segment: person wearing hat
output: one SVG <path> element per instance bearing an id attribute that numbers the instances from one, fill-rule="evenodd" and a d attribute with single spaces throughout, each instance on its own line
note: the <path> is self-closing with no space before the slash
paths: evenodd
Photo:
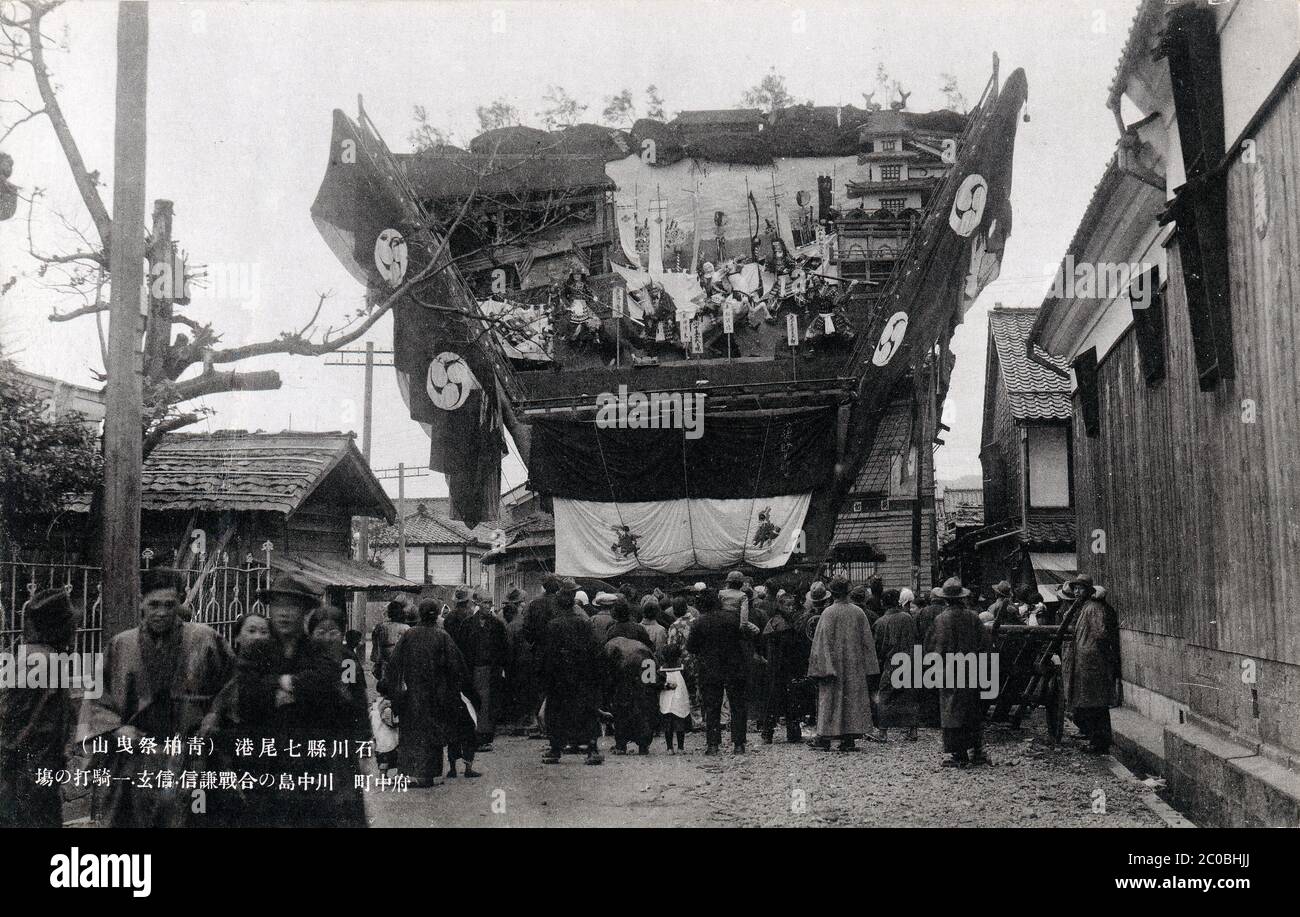
<path id="1" fill-rule="evenodd" d="M 806 691 L 810 644 L 804 628 L 799 625 L 800 617 L 793 594 L 780 590 L 773 611 L 767 618 L 761 638 L 767 664 L 765 675 L 767 680 L 766 705 L 760 727 L 764 744 L 772 744 L 778 717 L 784 717 L 787 743 L 802 742 L 802 719 L 811 710 Z"/>
<path id="2" fill-rule="evenodd" d="M 991 615 L 990 620 L 998 627 L 1005 625 L 1023 623 L 1019 614 L 1019 608 L 1014 599 L 1014 591 L 1009 581 L 1005 580 L 999 582 L 992 587 L 996 597 L 987 610 Z"/>
<path id="3" fill-rule="evenodd" d="M 868 617 L 868 621 L 873 627 L 880 616 L 876 603 L 865 585 L 860 584 L 854 586 L 851 590 L 848 597 L 850 602 L 863 609 Z"/>
<path id="4" fill-rule="evenodd" d="M 713 597 L 705 594 L 706 610 L 690 628 L 686 648 L 695 660 L 700 701 L 704 716 L 706 733 L 706 754 L 717 754 L 720 749 L 724 699 L 729 707 L 730 732 L 735 754 L 744 754 L 746 749 L 749 662 L 752 651 L 751 640 L 757 633 L 757 628 L 724 609 Z"/>
<path id="5" fill-rule="evenodd" d="M 471 698 L 476 710 L 476 750 L 489 752 L 494 739 L 500 676 L 509 658 L 505 625 L 482 604 L 474 601 L 474 592 L 466 586 L 455 590 L 453 607 L 444 623 L 444 628 L 457 644 L 471 673 L 472 687 Z M 467 772 L 472 771 L 473 755 L 471 750 L 461 749 Z"/>
<path id="6" fill-rule="evenodd" d="M 525 634 L 527 617 L 523 609 L 524 593 L 518 589 L 511 589 L 503 603 L 503 613 L 506 620 L 506 629 L 508 652 L 504 709 L 509 720 L 515 727 L 512 734 L 520 735 L 525 734 L 536 708 L 536 695 L 532 647 Z"/>
<path id="7" fill-rule="evenodd" d="M 501 609 L 501 615 L 504 623 L 508 625 L 518 617 L 525 598 L 524 593 L 520 590 L 516 588 L 512 588 L 503 599 Z"/>
<path id="8" fill-rule="evenodd" d="M 185 582 L 178 571 L 154 568 L 142 572 L 140 587 L 140 625 L 111 637 L 105 652 L 102 692 L 96 697 L 84 697 L 75 740 L 80 744 L 99 737 L 107 738 L 111 750 L 100 765 L 113 771 L 103 810 L 105 822 L 111 827 L 176 827 L 192 822 L 188 796 L 135 787 L 143 772 L 170 769 L 178 773 L 189 768 L 190 756 L 186 749 L 168 759 L 131 753 L 142 740 L 151 740 L 160 749 L 171 737 L 197 735 L 218 693 L 232 675 L 233 659 L 227 644 L 207 625 L 180 621 L 179 611 L 185 595 Z M 337 669 L 328 672 L 330 690 L 338 680 Z"/>
<path id="9" fill-rule="evenodd" d="M 814 635 L 808 663 L 808 677 L 817 682 L 818 691 L 816 748 L 829 749 L 832 739 L 839 739 L 839 751 L 855 751 L 857 739 L 871 732 L 873 725 L 870 702 L 869 678 L 880 674 L 872 632 L 865 611 L 847 600 L 851 585 L 846 577 L 836 575 L 832 580 L 829 590 L 833 602 L 821 613 Z"/>
<path id="10" fill-rule="evenodd" d="M 546 573 L 541 580 L 543 592 L 530 601 L 523 615 L 524 619 L 522 634 L 528 645 L 528 654 L 532 659 L 531 683 L 535 689 L 539 684 L 541 663 L 548 624 L 557 612 L 556 601 L 559 578 L 551 573 Z M 540 691 L 536 691 L 536 704 L 527 714 L 526 735 L 533 739 L 543 739 L 543 731 L 540 723 L 539 714 L 542 701 Z"/>
<path id="11" fill-rule="evenodd" d="M 600 645 L 596 641 L 589 619 L 574 605 L 578 586 L 571 578 L 559 581 L 556 602 L 557 613 L 547 626 L 542 660 L 540 686 L 544 696 L 546 728 L 550 748 L 543 758 L 544 763 L 559 763 L 566 746 L 585 747 L 587 764 L 598 765 L 604 760 L 599 751 L 600 708 L 605 662 Z"/>
<path id="12" fill-rule="evenodd" d="M 75 717 L 70 685 L 48 681 L 40 686 L 12 684 L 0 685 L 0 828 L 37 827 L 58 828 L 63 824 L 61 790 L 57 783 L 38 780 L 37 773 L 45 769 L 54 774 L 67 767 L 65 748 L 72 735 Z M 47 673 L 57 669 L 56 657 L 67 652 L 78 618 L 65 588 L 55 587 L 36 592 L 22 608 L 22 638 L 14 653 L 19 665 L 29 673 L 36 668 Z"/>
<path id="13" fill-rule="evenodd" d="M 924 652 L 928 652 L 931 647 L 934 623 L 948 606 L 942 597 L 942 587 L 935 587 L 928 592 L 929 603 L 917 609 L 914 617 L 918 642 L 922 647 Z M 939 724 L 939 692 L 937 688 L 916 688 L 919 708 L 919 724 L 929 728 L 937 728 Z"/>
<path id="14" fill-rule="evenodd" d="M 718 600 L 722 610 L 734 615 L 741 621 L 746 623 L 749 619 L 750 605 L 749 597 L 743 589 L 744 577 L 740 571 L 732 570 L 727 574 L 725 587 L 718 592 Z"/>
<path id="15" fill-rule="evenodd" d="M 399 717 L 400 731 L 397 759 L 398 768 L 414 787 L 436 786 L 444 782 L 444 748 L 457 744 L 466 712 L 461 695 L 472 687 L 470 672 L 456 643 L 438 623 L 442 605 L 437 599 L 427 598 L 419 603 L 419 622 L 399 643 L 385 669 L 385 678 L 379 685 L 379 692 L 390 700 Z M 455 773 L 454 758 L 449 761 L 451 774 Z M 471 767 L 464 776 L 478 776 Z"/>
<path id="16" fill-rule="evenodd" d="M 824 583 L 816 580 L 811 586 L 805 601 L 805 611 L 819 614 L 823 610 L 830 604 L 832 598 Z"/>
<path id="17" fill-rule="evenodd" d="M 357 695 L 345 690 L 356 685 L 347 681 L 337 638 L 346 624 L 346 614 L 325 605 L 322 584 L 304 573 L 284 572 L 277 575 L 268 588 L 258 592 L 257 598 L 267 604 L 271 643 L 267 666 L 251 683 L 241 686 L 241 736 L 256 736 L 260 742 L 273 742 L 279 753 L 274 769 L 277 775 L 286 773 L 295 784 L 321 771 L 321 761 L 286 757 L 287 748 L 306 748 L 309 742 L 322 740 L 355 741 L 359 730 L 369 731 L 366 721 L 356 722 Z M 267 793 L 256 816 L 261 824 L 297 827 L 343 827 L 364 824 L 364 812 L 352 788 L 335 775 L 333 790 L 328 797 L 276 789 Z M 357 750 L 352 746 L 330 766 L 339 765 Z"/>
<path id="18" fill-rule="evenodd" d="M 1088 739 L 1090 752 L 1098 754 L 1108 753 L 1112 740 L 1112 730 L 1109 710 L 1116 697 L 1116 685 L 1120 672 L 1118 618 L 1104 597 L 1105 591 L 1095 585 L 1090 574 L 1079 574 L 1060 589 L 1061 596 L 1073 603 L 1074 637 L 1063 650 L 1062 671 L 1066 706 L 1084 738 Z"/>
<path id="19" fill-rule="evenodd" d="M 939 689 L 940 722 L 945 756 L 943 767 L 962 767 L 989 763 L 983 751 L 983 722 L 986 703 L 978 685 L 943 684 Z M 937 592 L 948 607 L 936 618 L 927 651 L 934 651 L 946 660 L 994 651 L 990 634 L 979 620 L 979 616 L 964 604 L 970 593 L 957 577 L 951 577 Z"/>
<path id="20" fill-rule="evenodd" d="M 614 623 L 612 611 L 616 601 L 619 597 L 615 594 L 601 591 L 597 593 L 593 601 L 594 609 L 590 619 L 593 635 L 599 644 L 603 646 L 610 628 Z"/>

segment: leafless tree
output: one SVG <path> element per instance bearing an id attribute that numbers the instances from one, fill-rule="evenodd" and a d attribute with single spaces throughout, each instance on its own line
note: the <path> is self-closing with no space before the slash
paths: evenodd
<path id="1" fill-rule="evenodd" d="M 167 433 L 197 422 L 204 412 L 187 404 L 198 398 L 216 393 L 278 389 L 282 381 L 275 370 L 242 371 L 235 367 L 245 360 L 274 355 L 316 357 L 338 350 L 360 339 L 404 296 L 461 260 L 476 255 L 481 249 L 449 255 L 449 242 L 478 212 L 479 184 L 485 177 L 505 171 L 494 154 L 475 165 L 480 171 L 463 199 L 430 215 L 418 230 L 432 239 L 424 266 L 408 275 L 396 289 L 370 297 L 340 320 L 323 326 L 322 315 L 333 294 L 320 292 L 305 322 L 270 339 L 224 348 L 214 327 L 183 314 L 174 296 L 152 296 L 143 335 L 145 427 L 142 431 L 146 456 Z M 0 4 L 0 67 L 30 69 L 42 104 L 35 109 L 13 99 L 0 102 L 21 109 L 19 116 L 0 127 L 0 137 L 41 116 L 47 118 L 58 140 L 89 220 L 77 221 L 56 214 L 56 218 L 77 243 L 70 251 L 41 252 L 31 234 L 32 214 L 43 194 L 39 188 L 24 198 L 28 206 L 29 250 L 51 287 L 80 299 L 78 307 L 50 314 L 50 321 L 65 322 L 92 315 L 98 323 L 108 310 L 109 252 L 113 221 L 100 194 L 99 172 L 88 167 L 59 101 L 46 53 L 58 46 L 44 30 L 49 16 L 64 0 L 25 0 Z M 496 237 L 491 244 L 512 244 L 567 217 L 558 203 L 522 231 Z M 465 321 L 477 327 L 491 320 L 465 315 Z M 435 308 L 465 314 L 460 306 L 431 304 Z M 100 325 L 100 344 L 104 349 L 104 328 Z"/>

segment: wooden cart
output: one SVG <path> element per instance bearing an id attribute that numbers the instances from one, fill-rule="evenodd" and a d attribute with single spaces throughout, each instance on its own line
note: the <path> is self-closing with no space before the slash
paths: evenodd
<path id="1" fill-rule="evenodd" d="M 1073 627 L 1078 603 L 1072 603 L 1059 625 L 1004 625 L 993 627 L 994 648 L 999 654 L 999 692 L 987 711 L 987 719 L 992 722 L 1007 722 L 1016 729 L 1040 705 L 1045 710 L 1048 733 L 1052 741 L 1059 742 L 1064 735 L 1065 703 L 1061 663 L 1065 644 L 1073 639 Z"/>

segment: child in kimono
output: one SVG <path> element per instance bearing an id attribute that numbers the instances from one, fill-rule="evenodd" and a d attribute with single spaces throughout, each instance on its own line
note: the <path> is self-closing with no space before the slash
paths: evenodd
<path id="1" fill-rule="evenodd" d="M 662 717 L 666 747 L 670 755 L 675 753 L 673 743 L 676 736 L 676 753 L 684 753 L 685 735 L 690 723 L 691 711 L 690 695 L 684 678 L 680 646 L 668 645 L 663 650 L 660 670 L 661 686 L 659 696 L 659 707 Z"/>

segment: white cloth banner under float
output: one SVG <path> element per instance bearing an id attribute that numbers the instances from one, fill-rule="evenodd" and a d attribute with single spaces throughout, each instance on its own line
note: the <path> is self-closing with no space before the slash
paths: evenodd
<path id="1" fill-rule="evenodd" d="M 555 497 L 553 501 L 556 538 L 556 572 L 564 576 L 601 578 L 643 569 L 672 574 L 690 568 L 720 569 L 745 564 L 761 568 L 782 567 L 797 547 L 811 499 L 810 493 L 738 499 L 692 498 L 642 502 L 598 502 Z"/>

